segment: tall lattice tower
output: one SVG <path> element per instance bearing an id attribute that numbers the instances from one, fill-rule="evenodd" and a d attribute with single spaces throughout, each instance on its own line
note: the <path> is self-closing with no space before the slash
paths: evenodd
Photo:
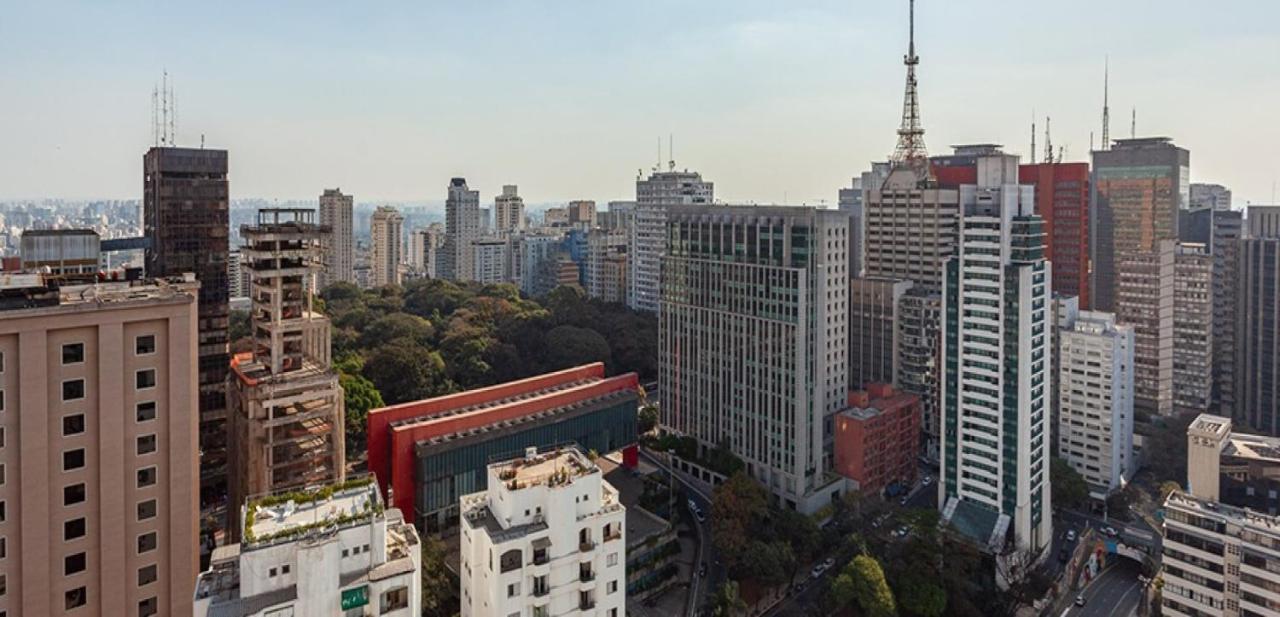
<path id="1" fill-rule="evenodd" d="M 919 61 L 914 48 L 914 0 L 909 1 L 909 45 L 908 52 L 904 57 L 904 63 L 907 68 L 907 72 L 902 120 L 898 133 L 898 142 L 891 160 L 897 165 L 904 165 L 928 171 L 928 156 L 923 137 L 924 130 L 921 124 L 915 68 Z"/>

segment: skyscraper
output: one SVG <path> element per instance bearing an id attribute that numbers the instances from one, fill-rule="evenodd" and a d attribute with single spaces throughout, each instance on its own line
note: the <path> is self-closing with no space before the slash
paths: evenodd
<path id="1" fill-rule="evenodd" d="M 668 212 L 669 254 L 663 261 L 661 308 L 659 316 L 659 373 L 662 425 L 696 440 L 702 453 L 723 445 L 745 461 L 750 474 L 790 507 L 809 514 L 830 502 L 840 488 L 827 483 L 832 454 L 832 416 L 845 407 L 848 302 L 847 216 L 837 211 L 811 208 L 690 205 Z"/>
<path id="2" fill-rule="evenodd" d="M 183 277 L 154 281 L 53 286 L 40 275 L 9 275 L 0 286 L 0 582 L 0 609 L 10 615 L 191 615 L 194 580 L 199 571 L 198 341 L 197 282 Z"/>
<path id="3" fill-rule="evenodd" d="M 908 280 L 925 289 L 940 291 L 944 264 L 955 250 L 960 193 L 952 188 L 942 188 L 929 176 L 914 168 L 900 166 L 895 168 L 881 186 L 870 190 L 865 210 L 864 276 Z"/>
<path id="4" fill-rule="evenodd" d="M 1035 187 L 1037 213 L 1044 219 L 1046 238 L 1046 256 L 1054 265 L 1053 292 L 1078 298 L 1080 308 L 1088 310 L 1090 303 L 1089 285 L 1090 233 L 1089 208 L 1089 167 L 1087 163 L 1048 162 L 1020 166 L 1019 175 L 1020 182 Z"/>
<path id="5" fill-rule="evenodd" d="M 660 171 L 655 169 L 648 179 L 636 179 L 636 200 L 628 244 L 628 305 L 635 310 L 656 313 L 659 309 L 659 288 L 662 259 L 667 249 L 667 236 L 666 223 L 669 210 L 686 205 L 709 204 L 714 201 L 713 183 L 703 181 L 701 175 L 695 172 Z"/>
<path id="6" fill-rule="evenodd" d="M 228 151 L 154 146 L 144 155 L 144 233 L 149 242 L 145 252 L 146 273 L 153 277 L 167 277 L 193 273 L 201 284 L 199 292 L 199 348 L 201 487 L 202 503 L 211 503 L 223 495 L 226 485 L 226 377 L 228 369 L 229 286 L 227 266 L 229 255 L 229 190 L 227 177 Z"/>
<path id="7" fill-rule="evenodd" d="M 404 217 L 395 209 L 389 206 L 379 206 L 371 216 L 370 228 L 371 232 L 371 263 L 372 271 L 371 284 L 375 287 L 401 284 L 402 247 L 403 225 Z"/>
<path id="8" fill-rule="evenodd" d="M 1175 250 L 1174 273 L 1173 374 L 1173 410 L 1175 414 L 1202 413 L 1212 404 L 1214 340 L 1213 258 L 1205 244 L 1180 243 Z"/>
<path id="9" fill-rule="evenodd" d="M 524 229 L 525 225 L 524 216 L 524 201 L 518 194 L 518 185 L 503 185 L 502 194 L 495 197 L 494 216 L 494 228 L 498 233 L 516 231 Z"/>
<path id="10" fill-rule="evenodd" d="M 1057 435 L 1059 456 L 1080 473 L 1095 492 L 1103 496 L 1121 488 L 1136 470 L 1133 459 L 1133 375 L 1134 337 L 1132 327 L 1116 324 L 1114 314 L 1084 311 L 1071 315 L 1058 334 L 1060 338 L 1058 377 L 1058 424 Z"/>
<path id="11" fill-rule="evenodd" d="M 1164 240 L 1157 245 L 1157 250 L 1126 253 L 1116 264 L 1115 312 L 1118 323 L 1134 326 L 1135 337 L 1134 401 L 1136 410 L 1148 414 L 1164 416 L 1173 414 L 1173 387 L 1176 241 Z"/>
<path id="12" fill-rule="evenodd" d="M 1237 302 L 1235 329 L 1236 360 L 1235 387 L 1235 417 L 1258 431 L 1273 435 L 1280 435 L 1280 206 L 1250 206 L 1247 210 L 1247 232 L 1239 247 Z"/>
<path id="13" fill-rule="evenodd" d="M 1190 208 L 1207 208 L 1211 210 L 1224 211 L 1231 210 L 1232 200 L 1232 192 L 1227 188 L 1219 184 L 1191 183 L 1189 190 Z"/>
<path id="14" fill-rule="evenodd" d="M 1239 264 L 1238 255 L 1243 229 L 1242 212 L 1233 210 L 1214 210 L 1212 218 L 1211 244 L 1210 248 L 1213 258 L 1213 291 L 1211 295 L 1213 304 L 1213 360 L 1212 365 L 1214 385 L 1212 397 L 1217 415 L 1231 417 L 1234 413 L 1235 404 L 1236 320 Z"/>
<path id="15" fill-rule="evenodd" d="M 429 278 L 437 278 L 440 250 L 443 245 L 444 239 L 443 225 L 437 222 L 431 224 L 427 227 L 413 230 L 410 236 L 410 253 L 408 261 L 417 276 Z"/>
<path id="16" fill-rule="evenodd" d="M 942 369 L 941 346 L 941 295 L 918 288 L 912 288 L 901 295 L 897 321 L 898 355 L 896 374 L 899 390 L 917 395 L 920 399 L 921 420 L 920 450 L 923 457 L 935 462 L 939 459 L 941 438 L 940 397 L 940 374 Z"/>
<path id="17" fill-rule="evenodd" d="M 910 281 L 887 279 L 855 277 L 849 283 L 849 306 L 848 378 L 847 387 L 849 391 L 863 390 L 873 383 L 896 384 L 897 340 L 896 325 L 899 313 L 899 303 L 902 295 L 913 286 Z"/>
<path id="18" fill-rule="evenodd" d="M 978 544 L 998 553 L 1008 545 L 1037 556 L 1052 539 L 1048 449 L 1048 394 L 1051 389 L 1050 352 L 1048 334 L 1052 268 L 1044 256 L 1044 234 L 1042 218 L 1035 214 L 1033 188 L 1017 184 L 1017 156 L 994 154 L 978 159 L 978 185 L 962 185 L 959 253 L 947 261 L 943 300 L 943 439 L 939 491 L 943 520 Z"/>
<path id="19" fill-rule="evenodd" d="M 320 241 L 330 231 L 314 223 L 314 212 L 306 209 L 261 209 L 254 224 L 241 226 L 241 235 L 245 242 L 242 252 L 252 274 L 254 290 L 251 316 L 253 351 L 235 355 L 229 380 L 229 422 L 232 439 L 230 503 L 243 504 L 248 498 L 285 489 L 343 481 L 345 474 L 344 393 L 330 364 L 330 321 L 312 308 L 312 295 L 307 292 L 307 279 L 322 267 Z M 233 525 L 233 538 L 239 539 L 240 525 Z"/>
<path id="20" fill-rule="evenodd" d="M 318 275 L 318 287 L 322 289 L 336 282 L 354 282 L 355 278 L 354 274 L 353 201 L 352 195 L 345 195 L 338 189 L 325 189 L 319 199 L 319 221 L 321 226 L 330 230 L 323 240 L 322 247 L 323 268 Z"/>
<path id="21" fill-rule="evenodd" d="M 1122 259 L 1131 253 L 1159 251 L 1160 241 L 1178 239 L 1180 211 L 1190 207 L 1189 152 L 1173 144 L 1169 138 L 1116 139 L 1113 148 L 1093 152 L 1093 178 L 1090 184 L 1090 215 L 1093 257 L 1092 307 L 1097 310 L 1120 312 L 1116 305 L 1117 269 Z"/>
<path id="22" fill-rule="evenodd" d="M 447 280 L 464 281 L 472 280 L 474 275 L 473 250 L 471 243 L 481 235 L 479 191 L 468 189 L 465 178 L 457 177 L 451 179 L 448 189 L 446 204 L 445 239 L 441 254 L 442 260 L 438 268 L 439 276 Z"/>

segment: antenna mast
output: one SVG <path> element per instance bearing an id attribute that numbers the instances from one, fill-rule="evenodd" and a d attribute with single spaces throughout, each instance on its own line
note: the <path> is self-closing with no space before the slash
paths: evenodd
<path id="1" fill-rule="evenodd" d="M 669 156 L 668 167 L 669 171 L 674 171 L 675 165 L 673 150 L 673 134 L 669 134 L 669 138 L 668 145 Z"/>
<path id="2" fill-rule="evenodd" d="M 1033 165 L 1037 163 L 1036 154 L 1036 133 L 1035 112 L 1033 108 L 1033 113 L 1031 127 L 1030 161 Z"/>
<path id="3" fill-rule="evenodd" d="M 1109 126 L 1110 122 L 1109 107 L 1109 58 L 1104 57 L 1104 99 L 1102 119 L 1102 131 L 1100 149 L 1109 151 L 1110 147 Z"/>
<path id="4" fill-rule="evenodd" d="M 1136 138 L 1136 105 L 1132 108 L 1131 131 L 1131 138 Z"/>
<path id="5" fill-rule="evenodd" d="M 914 0 L 909 1 L 909 42 L 908 53 L 903 57 L 907 71 L 902 120 L 898 133 L 898 141 L 892 160 L 896 166 L 904 166 L 913 168 L 927 176 L 930 172 L 927 159 L 927 153 L 923 138 L 924 130 L 921 124 L 915 68 L 920 62 L 914 48 Z"/>
<path id="6" fill-rule="evenodd" d="M 1048 163 L 1055 163 L 1054 156 L 1050 133 L 1050 126 L 1051 118 L 1047 116 L 1046 118 L 1045 131 L 1045 161 Z M 1060 156 L 1057 162 L 1061 162 Z"/>

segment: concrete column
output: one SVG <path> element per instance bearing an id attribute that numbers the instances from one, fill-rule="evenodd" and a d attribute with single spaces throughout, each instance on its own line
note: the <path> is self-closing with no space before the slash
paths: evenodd
<path id="1" fill-rule="evenodd" d="M 130 537 L 130 521 L 125 496 L 135 494 L 132 476 L 134 453 L 128 449 L 123 403 L 124 389 L 134 387 L 135 377 L 129 363 L 123 362 L 125 347 L 122 323 L 115 321 L 98 325 L 96 351 L 97 361 L 97 414 L 98 485 L 97 496 L 91 493 L 89 497 L 98 499 L 98 598 L 90 597 L 90 605 L 99 605 L 101 615 L 123 615 L 129 612 L 126 608 L 128 592 L 136 587 L 136 576 L 130 576 L 130 555 L 120 551 L 121 539 Z M 125 546 L 133 546 L 127 540 Z"/>
<path id="2" fill-rule="evenodd" d="M 21 531 L 21 582 L 20 615 L 51 615 L 52 593 L 48 585 L 51 571 L 49 547 L 50 543 L 49 504 L 54 498 L 61 500 L 61 495 L 51 496 L 51 491 L 60 491 L 59 487 L 50 487 L 48 424 L 48 395 L 52 388 L 47 379 L 51 361 L 47 356 L 47 337 L 44 331 L 22 332 L 19 336 L 17 362 L 11 362 L 7 370 L 18 370 L 18 396 L 10 401 L 8 413 L 18 415 L 19 453 L 21 472 L 18 478 L 21 507 L 14 522 Z"/>

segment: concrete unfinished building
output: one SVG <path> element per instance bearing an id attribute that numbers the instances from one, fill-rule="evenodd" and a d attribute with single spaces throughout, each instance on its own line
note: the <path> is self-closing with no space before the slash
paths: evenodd
<path id="1" fill-rule="evenodd" d="M 230 431 L 234 452 L 231 460 L 231 503 L 242 503 L 248 497 L 285 488 L 343 481 L 345 461 L 343 393 L 330 361 L 330 325 L 327 318 L 312 310 L 310 279 L 321 266 L 319 242 L 326 229 L 314 223 L 314 211 L 302 209 L 260 209 L 256 224 L 242 226 L 244 264 L 251 274 L 253 350 L 233 357 L 229 381 Z"/>

